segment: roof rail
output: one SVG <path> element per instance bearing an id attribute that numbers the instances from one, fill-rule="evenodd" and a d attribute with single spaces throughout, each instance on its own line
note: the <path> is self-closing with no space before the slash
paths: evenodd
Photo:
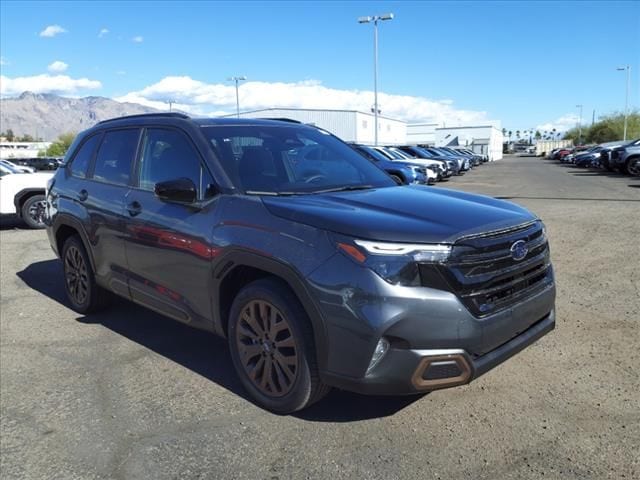
<path id="1" fill-rule="evenodd" d="M 164 117 L 188 119 L 191 118 L 187 115 L 182 113 L 176 112 L 162 112 L 160 113 L 152 113 L 138 114 L 116 117 L 98 122 L 97 125 L 99 125 L 114 121 L 126 119 L 139 118 L 162 118 Z"/>
<path id="2" fill-rule="evenodd" d="M 286 122 L 300 124 L 303 122 L 289 118 L 283 117 L 279 117 L 281 118 L 262 118 L 265 120 L 269 120 Z"/>

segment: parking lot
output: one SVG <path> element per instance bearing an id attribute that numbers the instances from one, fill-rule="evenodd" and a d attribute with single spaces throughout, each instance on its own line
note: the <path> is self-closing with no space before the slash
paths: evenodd
<path id="1" fill-rule="evenodd" d="M 546 222 L 558 284 L 557 329 L 536 344 L 472 384 L 419 397 L 397 398 L 368 397 L 337 391 L 309 409 L 290 416 L 276 416 L 257 407 L 247 400 L 233 369 L 223 340 L 167 319 L 122 300 L 100 315 L 80 316 L 66 306 L 60 263 L 54 257 L 44 233 L 5 223 L 1 232 L 0 433 L 2 478 L 120 479 L 211 478 L 281 479 L 290 478 L 445 478 L 494 479 L 499 478 L 628 479 L 640 477 L 640 376 L 638 372 L 640 336 L 640 178 L 581 170 L 541 158 L 508 156 L 431 188 L 456 188 L 511 200 L 529 208 Z"/>

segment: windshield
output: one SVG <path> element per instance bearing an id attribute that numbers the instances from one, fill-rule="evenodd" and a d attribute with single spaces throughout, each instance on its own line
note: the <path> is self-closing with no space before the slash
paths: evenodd
<path id="1" fill-rule="evenodd" d="M 9 161 L 2 160 L 0 163 L 8 173 L 23 173 L 23 171 L 19 169 Z"/>
<path id="2" fill-rule="evenodd" d="M 397 185 L 384 172 L 350 147 L 328 133 L 318 129 L 293 125 L 236 125 L 232 126 L 203 126 L 202 130 L 210 142 L 225 171 L 236 187 L 249 194 L 290 194 L 317 193 L 325 191 L 393 186 Z"/>

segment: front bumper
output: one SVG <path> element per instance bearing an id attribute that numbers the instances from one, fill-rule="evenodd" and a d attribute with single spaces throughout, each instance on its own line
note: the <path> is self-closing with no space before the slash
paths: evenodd
<path id="1" fill-rule="evenodd" d="M 549 282 L 511 306 L 482 317 L 475 317 L 454 293 L 423 287 L 406 287 L 391 285 L 366 267 L 354 268 L 353 263 L 345 255 L 337 254 L 313 272 L 308 278 L 311 295 L 316 298 L 324 323 L 326 346 L 318 353 L 322 379 L 329 385 L 356 392 L 376 394 L 412 394 L 467 383 L 509 358 L 554 328 L 555 283 L 553 279 L 553 269 L 549 271 Z M 424 383 L 420 381 L 427 369 L 424 359 L 445 354 L 456 358 L 437 358 L 438 376 L 442 376 L 442 370 L 451 370 L 452 375 L 441 378 L 442 382 Z M 378 363 L 369 369 L 370 363 L 378 342 L 383 336 L 389 343 L 389 349 Z M 458 373 L 449 360 L 460 359 Z M 468 373 L 457 379 L 462 373 L 468 369 Z"/>
<path id="2" fill-rule="evenodd" d="M 399 395 L 414 394 L 462 385 L 473 381 L 518 353 L 532 344 L 555 328 L 555 312 L 554 310 L 523 332 L 504 344 L 483 355 L 474 357 L 464 350 L 460 349 L 433 350 L 427 349 L 411 349 L 391 348 L 382 360 L 369 375 L 359 379 L 332 375 L 330 379 L 331 384 L 340 388 L 358 393 L 378 395 Z"/>

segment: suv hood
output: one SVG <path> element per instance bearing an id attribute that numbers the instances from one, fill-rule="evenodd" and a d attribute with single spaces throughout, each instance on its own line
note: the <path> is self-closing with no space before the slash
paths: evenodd
<path id="1" fill-rule="evenodd" d="M 451 243 L 463 236 L 508 228 L 535 220 L 535 216 L 523 208 L 509 202 L 494 199 L 489 197 L 451 190 L 419 186 L 402 186 L 366 190 L 291 197 L 262 197 L 263 203 L 272 214 L 292 221 L 310 225 L 317 228 L 364 239 L 394 242 L 427 243 Z"/>

